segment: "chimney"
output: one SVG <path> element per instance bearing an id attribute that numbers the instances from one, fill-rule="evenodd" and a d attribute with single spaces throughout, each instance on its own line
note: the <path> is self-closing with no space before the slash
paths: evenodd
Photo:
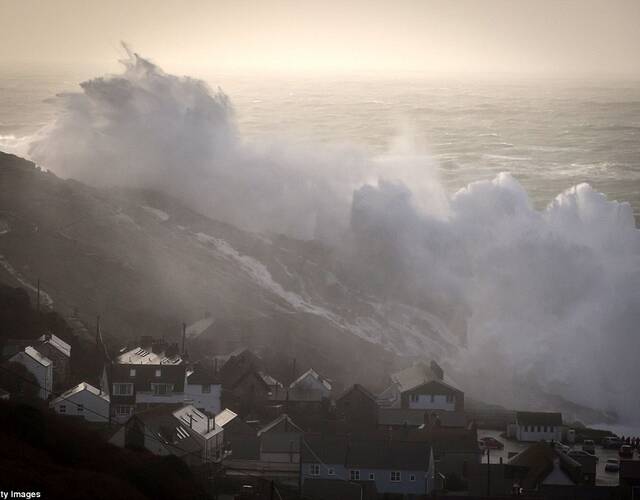
<path id="1" fill-rule="evenodd" d="M 191 414 L 189 414 L 189 424 L 190 428 L 192 428 L 193 420 L 193 415 Z"/>

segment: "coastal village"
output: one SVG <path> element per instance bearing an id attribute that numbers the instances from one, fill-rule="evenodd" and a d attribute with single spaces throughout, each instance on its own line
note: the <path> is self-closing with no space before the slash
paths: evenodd
<path id="1" fill-rule="evenodd" d="M 620 437 L 566 421 L 561 413 L 508 410 L 465 400 L 464 389 L 451 380 L 435 359 L 412 360 L 402 369 L 389 373 L 385 389 L 375 392 L 365 380 L 346 385 L 311 366 L 267 360 L 258 349 L 240 346 L 228 352 L 201 354 L 190 352 L 184 332 L 181 344 L 147 336 L 109 351 L 98 329 L 94 345 L 102 366 L 96 366 L 96 379 L 70 383 L 71 344 L 47 331 L 35 339 L 6 340 L 1 350 L 4 369 L 21 365 L 37 383 L 37 398 L 50 413 L 96 429 L 110 445 L 160 457 L 173 456 L 183 462 L 206 487 L 206 498 L 342 500 L 457 498 L 637 499 L 640 489 L 640 464 L 637 439 Z M 15 394 L 0 388 L 0 398 L 8 405 Z"/>

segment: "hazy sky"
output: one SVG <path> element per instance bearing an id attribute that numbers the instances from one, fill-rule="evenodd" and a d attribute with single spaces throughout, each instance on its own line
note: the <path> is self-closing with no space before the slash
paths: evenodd
<path id="1" fill-rule="evenodd" d="M 613 74 L 640 75 L 640 0 L 254 0 L 125 0 L 0 0 L 0 61 L 25 63 L 60 62 L 110 64 L 119 53 L 119 40 L 126 40 L 137 50 L 172 70 L 192 71 L 259 70 L 294 72 L 341 72 L 377 70 L 395 73 L 399 71 L 572 74 Z"/>

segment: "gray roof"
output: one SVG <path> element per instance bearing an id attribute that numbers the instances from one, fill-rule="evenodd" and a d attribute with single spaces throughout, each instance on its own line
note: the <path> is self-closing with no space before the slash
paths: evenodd
<path id="1" fill-rule="evenodd" d="M 265 434 L 260 437 L 260 446 L 261 452 L 272 453 L 298 453 L 300 450 L 300 444 L 301 434 L 297 432 L 274 432 L 276 433 Z"/>
<path id="2" fill-rule="evenodd" d="M 563 426 L 562 413 L 520 411 L 516 413 L 516 420 L 519 425 L 524 425 Z"/>
<path id="3" fill-rule="evenodd" d="M 67 357 L 70 357 L 71 353 L 71 346 L 67 343 L 55 335 L 51 334 L 43 334 L 38 340 L 42 342 L 50 345 L 55 348 Z"/>
<path id="4" fill-rule="evenodd" d="M 386 441 L 359 441 L 350 444 L 345 465 L 350 468 L 359 468 L 393 470 L 427 470 L 430 462 L 430 447 L 427 443 L 421 442 Z"/>
<path id="5" fill-rule="evenodd" d="M 428 443 L 378 439 L 370 440 L 350 440 L 347 436 L 326 437 L 317 436 L 309 437 L 304 438 L 302 449 L 302 461 L 306 463 L 320 463 L 342 465 L 349 468 L 361 468 L 391 470 L 427 470 L 430 462 L 431 448 Z"/>

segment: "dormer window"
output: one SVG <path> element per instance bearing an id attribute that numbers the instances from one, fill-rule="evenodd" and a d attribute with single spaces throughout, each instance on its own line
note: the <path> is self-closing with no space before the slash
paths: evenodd
<path id="1" fill-rule="evenodd" d="M 161 377 L 161 369 L 156 369 L 155 372 L 155 377 Z"/>
<path id="2" fill-rule="evenodd" d="M 129 372 L 130 376 L 131 377 L 135 377 L 136 375 L 136 370 L 135 368 L 131 368 Z"/>

